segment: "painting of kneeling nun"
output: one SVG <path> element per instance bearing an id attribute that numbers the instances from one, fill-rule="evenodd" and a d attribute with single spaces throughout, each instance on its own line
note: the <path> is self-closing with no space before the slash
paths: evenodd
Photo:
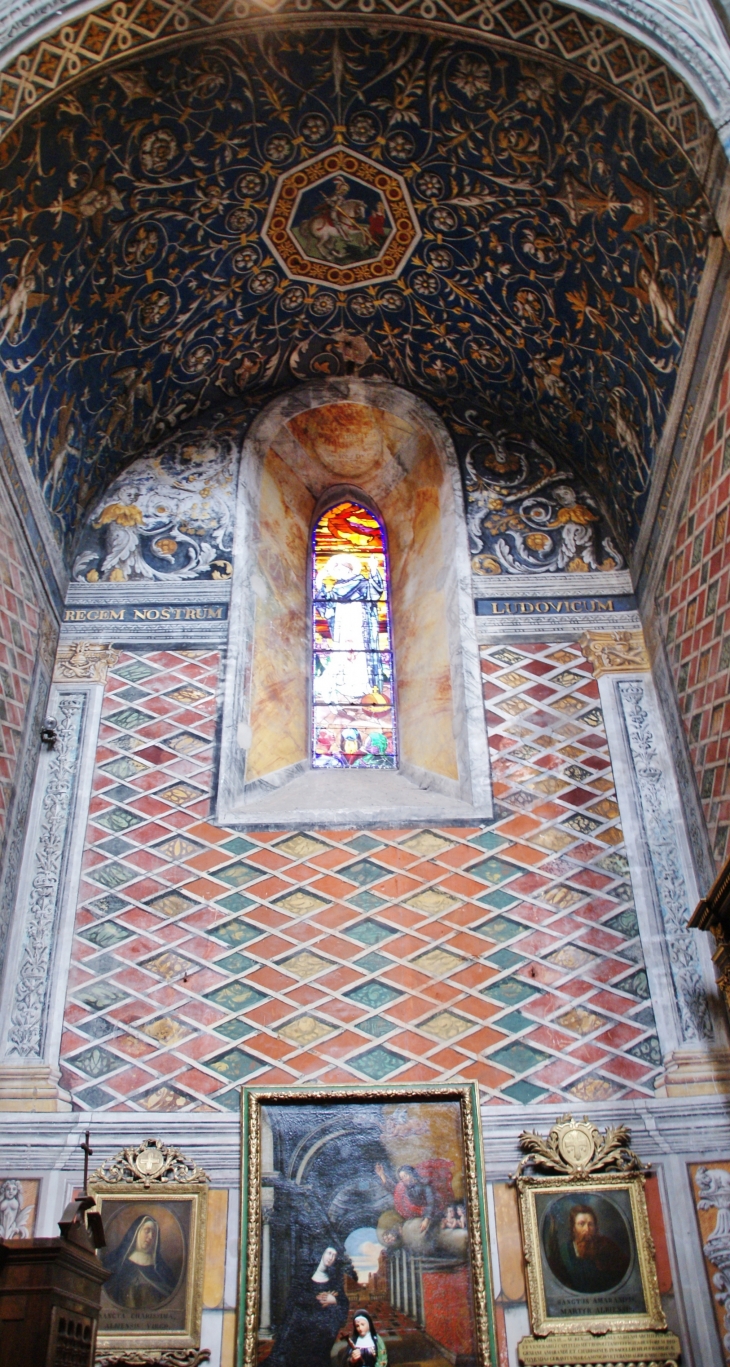
<path id="1" fill-rule="evenodd" d="M 302 1359 L 302 1346 L 306 1345 L 306 1367 L 329 1367 L 332 1349 L 347 1318 L 349 1302 L 344 1290 L 343 1262 L 335 1247 L 327 1246 L 313 1271 L 310 1264 L 296 1271 L 292 1279 L 282 1323 L 269 1358 L 272 1367 L 298 1367 Z"/>
<path id="2" fill-rule="evenodd" d="M 480 1216 L 475 1234 L 470 1229 L 468 1187 L 476 1179 L 467 1162 L 461 1111 L 463 1087 L 452 1098 L 422 1099 L 407 1093 L 402 1100 L 380 1100 L 376 1089 L 363 1089 L 363 1099 L 336 1100 L 331 1093 L 266 1094 L 259 1104 L 252 1088 L 248 1123 L 259 1126 L 261 1165 L 256 1187 L 249 1186 L 249 1203 L 259 1214 L 248 1247 L 249 1265 L 257 1268 L 257 1331 L 247 1339 L 244 1363 L 273 1367 L 375 1367 L 427 1364 L 431 1367 L 485 1367 L 488 1326 L 482 1300 L 474 1295 L 475 1266 L 484 1286 L 484 1236 Z"/>

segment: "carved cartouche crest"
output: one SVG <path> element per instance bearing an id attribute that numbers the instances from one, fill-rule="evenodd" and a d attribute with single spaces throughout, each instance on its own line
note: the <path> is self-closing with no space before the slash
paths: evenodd
<path id="1" fill-rule="evenodd" d="M 526 1156 L 520 1162 L 515 1176 L 520 1178 L 526 1165 L 580 1179 L 602 1170 L 611 1169 L 622 1172 L 645 1170 L 645 1166 L 630 1147 L 630 1130 L 625 1126 L 607 1127 L 604 1134 L 586 1117 L 577 1122 L 571 1115 L 563 1115 L 555 1122 L 546 1139 L 534 1131 L 522 1131 L 518 1141 Z"/>
<path id="2" fill-rule="evenodd" d="M 112 1159 L 100 1166 L 93 1175 L 96 1182 L 119 1183 L 140 1182 L 147 1188 L 160 1183 L 196 1183 L 209 1181 L 205 1171 L 189 1160 L 178 1149 L 166 1145 L 157 1139 L 148 1139 L 136 1147 L 123 1149 Z"/>

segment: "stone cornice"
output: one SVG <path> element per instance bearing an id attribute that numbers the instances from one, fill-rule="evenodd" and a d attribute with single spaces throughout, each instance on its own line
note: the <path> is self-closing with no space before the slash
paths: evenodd
<path id="1" fill-rule="evenodd" d="M 240 1173 L 240 1120 L 236 1114 L 124 1114 L 107 1112 L 44 1115 L 42 1130 L 36 1114 L 6 1112 L 3 1117 L 0 1163 L 3 1172 L 16 1170 L 21 1152 L 23 1173 L 39 1176 L 54 1170 L 77 1174 L 81 1166 L 79 1145 L 88 1126 L 92 1123 L 95 1160 L 102 1164 L 120 1149 L 152 1134 L 190 1154 L 210 1175 L 215 1184 L 238 1185 Z M 594 1103 L 590 1105 L 590 1118 L 601 1128 L 618 1123 L 629 1126 L 632 1146 L 643 1160 L 655 1165 L 674 1155 L 696 1162 L 726 1157 L 730 1146 L 730 1121 L 726 1095 L 695 1096 L 688 1107 L 687 1097 Z M 503 1181 L 515 1170 L 520 1157 L 519 1136 L 524 1129 L 547 1130 L 553 1124 L 560 1109 L 555 1105 L 489 1105 L 483 1109 L 482 1125 L 485 1138 L 485 1174 L 488 1180 Z"/>

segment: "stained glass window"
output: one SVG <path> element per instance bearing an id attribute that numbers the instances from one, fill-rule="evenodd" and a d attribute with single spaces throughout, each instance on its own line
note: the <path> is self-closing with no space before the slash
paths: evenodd
<path id="1" fill-rule="evenodd" d="M 312 565 L 313 587 L 312 767 L 396 769 L 397 745 L 387 552 L 384 528 L 376 515 L 364 506 L 349 500 L 337 503 L 321 516 L 313 531 Z"/>

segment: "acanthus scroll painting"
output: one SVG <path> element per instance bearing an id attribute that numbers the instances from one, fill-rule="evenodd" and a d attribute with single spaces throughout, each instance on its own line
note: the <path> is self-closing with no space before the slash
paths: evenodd
<path id="1" fill-rule="evenodd" d="M 243 1139 L 246 1220 L 239 1364 L 246 1367 L 301 1367 L 303 1351 L 307 1367 L 387 1367 L 402 1363 L 447 1367 L 458 1361 L 489 1367 L 491 1328 L 485 1214 L 479 1177 L 478 1126 L 472 1086 L 449 1089 L 358 1089 L 341 1093 L 298 1090 L 296 1094 L 252 1089 L 244 1094 Z"/>
<path id="2" fill-rule="evenodd" d="M 231 437 L 216 435 L 213 423 L 208 429 L 172 438 L 150 454 L 136 460 L 113 483 L 89 514 L 73 569 L 74 580 L 91 583 L 148 580 L 228 579 L 232 572 L 233 502 L 235 451 Z"/>
<path id="3" fill-rule="evenodd" d="M 451 423 L 464 395 L 495 422 L 520 423 L 556 451 L 570 450 L 577 471 L 596 473 L 605 502 L 634 536 L 645 502 L 651 462 L 667 413 L 713 222 L 699 182 L 682 149 L 659 122 L 603 83 L 534 54 L 386 29 L 300 30 L 292 17 L 286 31 L 200 43 L 91 74 L 7 135 L 0 153 L 0 349 L 10 395 L 60 540 L 72 544 L 79 511 L 130 460 L 220 402 L 255 404 L 263 393 L 287 389 L 300 380 L 349 373 L 385 377 L 432 401 Z M 301 257 L 303 269 L 287 266 L 290 251 Z"/>

